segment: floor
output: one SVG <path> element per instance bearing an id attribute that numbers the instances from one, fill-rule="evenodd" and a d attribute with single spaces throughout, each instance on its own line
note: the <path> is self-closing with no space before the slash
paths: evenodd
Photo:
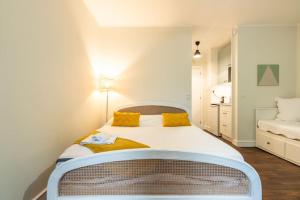
<path id="1" fill-rule="evenodd" d="M 226 141 L 222 140 L 232 146 L 240 152 L 244 157 L 246 161 L 256 169 L 259 174 L 261 178 L 263 189 L 263 200 L 300 200 L 300 167 L 297 166 L 277 157 L 273 155 L 263 151 L 257 148 L 242 148 L 236 147 Z M 44 195 L 38 199 L 41 200 L 46 200 L 46 195 Z"/>
<path id="2" fill-rule="evenodd" d="M 262 182 L 263 194 L 263 200 L 300 200 L 300 167 L 293 164 L 277 157 L 264 151 L 257 148 L 241 148 L 233 146 L 232 144 L 227 142 L 241 153 L 246 161 L 255 168 L 260 176 Z"/>

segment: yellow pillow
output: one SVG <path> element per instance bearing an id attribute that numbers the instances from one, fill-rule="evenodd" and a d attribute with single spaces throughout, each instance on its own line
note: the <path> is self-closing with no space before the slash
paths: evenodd
<path id="1" fill-rule="evenodd" d="M 113 121 L 112 126 L 116 126 L 133 127 L 138 127 L 139 125 L 140 113 L 126 112 L 114 112 L 114 117 Z"/>
<path id="2" fill-rule="evenodd" d="M 191 124 L 189 120 L 188 115 L 187 113 L 162 113 L 163 119 L 163 126 L 166 127 L 186 126 L 191 126 Z"/>

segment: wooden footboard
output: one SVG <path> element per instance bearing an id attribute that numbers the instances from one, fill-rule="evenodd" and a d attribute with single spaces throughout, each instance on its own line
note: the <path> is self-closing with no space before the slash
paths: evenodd
<path id="1" fill-rule="evenodd" d="M 255 170 L 247 163 L 215 156 L 204 154 L 186 152 L 170 151 L 164 151 L 149 149 L 143 150 L 129 150 L 119 151 L 97 154 L 87 157 L 70 160 L 56 168 L 49 179 L 47 197 L 48 200 L 68 199 L 200 199 L 250 199 L 261 200 L 261 185 L 259 177 Z"/>

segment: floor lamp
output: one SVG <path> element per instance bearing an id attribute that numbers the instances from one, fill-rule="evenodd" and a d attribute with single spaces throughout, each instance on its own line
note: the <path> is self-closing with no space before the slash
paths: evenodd
<path id="1" fill-rule="evenodd" d="M 108 120 L 108 116 L 109 100 L 109 90 L 110 92 L 113 88 L 113 84 L 114 80 L 113 79 L 109 79 L 105 78 L 103 79 L 101 79 L 100 84 L 100 89 L 105 92 L 106 92 L 106 123 Z"/>

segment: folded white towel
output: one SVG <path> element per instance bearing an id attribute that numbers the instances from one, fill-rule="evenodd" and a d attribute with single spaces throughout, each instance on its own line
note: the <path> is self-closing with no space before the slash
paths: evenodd
<path id="1" fill-rule="evenodd" d="M 99 134 L 92 135 L 88 137 L 82 141 L 81 140 L 80 145 L 91 144 L 113 144 L 115 141 L 117 137 L 118 136 L 113 136 L 108 134 L 102 133 L 97 133 Z"/>

